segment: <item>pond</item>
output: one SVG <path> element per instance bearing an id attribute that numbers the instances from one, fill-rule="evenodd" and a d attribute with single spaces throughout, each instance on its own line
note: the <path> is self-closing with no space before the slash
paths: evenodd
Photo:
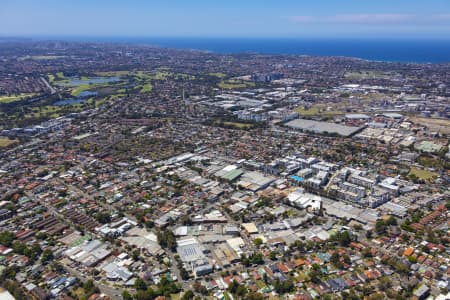
<path id="1" fill-rule="evenodd" d="M 70 99 L 59 100 L 59 101 L 53 103 L 54 106 L 59 106 L 72 105 L 82 103 L 86 100 L 85 99 L 79 98 L 72 98 Z"/>
<path id="2" fill-rule="evenodd" d="M 77 98 L 84 98 L 94 96 L 98 95 L 97 94 L 97 92 L 87 91 L 83 91 L 79 93 Z"/>
<path id="3" fill-rule="evenodd" d="M 60 100 L 53 103 L 53 105 L 57 106 L 61 106 L 79 104 L 85 102 L 86 98 L 97 95 L 97 92 L 88 91 L 84 91 L 79 93 L 78 97 L 65 99 Z"/>

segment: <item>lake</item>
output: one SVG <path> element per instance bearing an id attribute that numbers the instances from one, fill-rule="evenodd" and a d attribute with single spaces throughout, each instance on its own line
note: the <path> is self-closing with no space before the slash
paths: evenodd
<path id="1" fill-rule="evenodd" d="M 88 91 L 83 91 L 77 96 L 79 97 L 73 98 L 63 99 L 53 103 L 53 105 L 58 106 L 72 105 L 77 104 L 84 103 L 87 97 L 96 96 L 97 94 L 96 92 Z"/>

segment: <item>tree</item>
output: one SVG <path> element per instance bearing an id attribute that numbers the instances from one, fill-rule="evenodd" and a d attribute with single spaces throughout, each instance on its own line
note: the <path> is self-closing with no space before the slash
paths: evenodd
<path id="1" fill-rule="evenodd" d="M 363 230 L 361 229 L 363 228 L 362 225 L 358 224 L 356 224 L 352 227 L 357 231 Z"/>
<path id="2" fill-rule="evenodd" d="M 362 254 L 364 258 L 369 258 L 373 256 L 372 252 L 370 248 L 365 248 L 362 250 Z"/>
<path id="3" fill-rule="evenodd" d="M 405 222 L 400 225 L 400 228 L 406 231 L 410 232 L 414 232 L 414 230 L 410 224 L 409 223 L 411 222 L 407 222 L 408 220 L 405 221 Z"/>
<path id="4" fill-rule="evenodd" d="M 193 224 L 193 222 L 191 218 L 189 216 L 185 215 L 186 216 L 182 216 L 180 219 L 181 224 L 186 225 L 184 226 L 189 226 Z"/>
<path id="5" fill-rule="evenodd" d="M 263 242 L 261 238 L 255 238 L 254 241 L 253 241 L 256 246 L 260 246 Z"/>
<path id="6" fill-rule="evenodd" d="M 99 212 L 95 217 L 98 222 L 102 224 L 106 224 L 111 222 L 111 215 L 107 212 Z"/>
<path id="7" fill-rule="evenodd" d="M 414 264 L 418 262 L 416 261 L 418 261 L 416 257 L 412 256 L 409 256 L 408 259 L 409 262 Z"/>
<path id="8" fill-rule="evenodd" d="M 3 287 L 11 293 L 14 298 L 15 299 L 19 300 L 23 300 L 30 299 L 24 293 L 19 283 L 15 281 L 11 280 L 8 280 L 2 283 Z"/>
<path id="9" fill-rule="evenodd" d="M 419 183 L 419 179 L 416 174 L 411 173 L 411 174 L 408 175 L 409 179 L 414 183 Z"/>
<path id="10" fill-rule="evenodd" d="M 390 278 L 386 276 L 382 276 L 384 277 L 379 278 L 378 283 L 378 287 L 381 291 L 385 291 L 391 287 L 392 286 L 392 282 Z"/>
<path id="11" fill-rule="evenodd" d="M 232 294 L 237 296 L 240 299 L 242 299 L 245 295 L 247 293 L 247 289 L 245 286 L 241 285 L 236 281 L 233 280 L 230 284 L 228 288 L 228 289 Z"/>
<path id="12" fill-rule="evenodd" d="M 331 264 L 335 266 L 336 267 L 341 269 L 343 266 L 342 262 L 340 261 L 340 257 L 337 251 L 336 251 L 331 255 L 330 260 Z"/>
<path id="13" fill-rule="evenodd" d="M 194 298 L 194 293 L 190 290 L 189 290 L 185 292 L 181 298 L 181 300 L 190 300 Z"/>
<path id="14" fill-rule="evenodd" d="M 36 234 L 36 238 L 42 240 L 44 240 L 48 237 L 47 233 L 43 232 L 39 232 Z"/>
<path id="15" fill-rule="evenodd" d="M 283 294 L 292 292 L 293 291 L 295 287 L 292 280 L 290 279 L 286 279 L 288 280 L 281 281 L 278 279 L 273 283 L 275 291 L 279 294 Z"/>
<path id="16" fill-rule="evenodd" d="M 338 232 L 330 237 L 330 240 L 334 242 L 338 242 L 340 246 L 346 247 L 350 244 L 352 240 L 349 232 L 345 230 L 346 231 Z"/>
<path id="17" fill-rule="evenodd" d="M 208 293 L 208 289 L 198 281 L 195 281 L 193 285 L 194 291 L 203 295 L 207 295 Z"/>
<path id="18" fill-rule="evenodd" d="M 155 294 L 153 290 L 150 288 L 146 290 L 137 290 L 136 294 L 134 296 L 135 299 L 138 300 L 152 300 L 155 298 Z"/>
<path id="19" fill-rule="evenodd" d="M 139 260 L 140 256 L 140 250 L 138 249 L 134 249 L 132 252 L 132 257 L 135 261 Z"/>
<path id="20" fill-rule="evenodd" d="M 163 231 L 158 231 L 157 234 L 158 242 L 162 248 L 167 248 L 173 251 L 177 250 L 176 249 L 176 239 L 174 234 L 171 230 L 167 229 L 162 232 Z"/>
<path id="21" fill-rule="evenodd" d="M 248 267 L 252 264 L 262 264 L 264 263 L 263 256 L 261 253 L 253 253 L 248 257 L 244 254 L 242 254 L 241 259 L 242 264 L 247 267 Z"/>
<path id="22" fill-rule="evenodd" d="M 386 226 L 387 225 L 392 226 L 397 225 L 397 219 L 395 217 L 391 216 L 385 221 Z"/>
<path id="23" fill-rule="evenodd" d="M 13 251 L 18 254 L 23 255 L 25 254 L 25 249 L 27 248 L 26 244 L 19 241 L 14 241 L 13 245 L 12 246 Z"/>
<path id="24" fill-rule="evenodd" d="M 291 245 L 291 249 L 295 249 L 301 252 L 305 252 L 305 246 L 304 242 L 300 241 L 301 240 L 297 240 Z"/>
<path id="25" fill-rule="evenodd" d="M 250 291 L 245 297 L 245 300 L 261 300 L 265 299 L 264 295 L 263 295 L 260 293 Z"/>
<path id="26" fill-rule="evenodd" d="M 269 255 L 269 258 L 274 261 L 277 259 L 277 252 L 273 251 L 271 251 Z"/>
<path id="27" fill-rule="evenodd" d="M 368 298 L 370 300 L 381 300 L 385 299 L 384 295 L 381 293 L 373 293 L 375 294 L 371 294 Z"/>
<path id="28" fill-rule="evenodd" d="M 250 265 L 250 259 L 244 254 L 241 255 L 241 260 L 242 264 L 246 267 L 249 267 Z"/>
<path id="29" fill-rule="evenodd" d="M 126 290 L 125 289 L 122 293 L 122 298 L 125 300 L 132 300 L 133 298 L 130 293 Z"/>
<path id="30" fill-rule="evenodd" d="M 164 278 L 163 276 L 158 284 L 158 289 L 154 292 L 159 296 L 170 296 L 170 294 L 174 294 L 179 292 L 182 289 L 177 284 L 172 281 L 169 281 L 165 275 Z"/>
<path id="31" fill-rule="evenodd" d="M 385 233 L 386 229 L 386 225 L 384 221 L 382 220 L 377 220 L 375 226 L 375 230 L 378 235 L 380 235 L 384 233 Z"/>
<path id="32" fill-rule="evenodd" d="M 48 262 L 53 260 L 54 258 L 52 251 L 48 249 L 47 249 L 43 251 L 41 258 L 41 262 L 44 263 Z"/>
<path id="33" fill-rule="evenodd" d="M 320 283 L 320 277 L 322 274 L 321 270 L 320 272 L 320 266 L 316 263 L 312 265 L 312 269 L 310 271 L 308 275 L 311 281 L 312 282 L 316 284 Z"/>
<path id="34" fill-rule="evenodd" d="M 251 254 L 250 259 L 251 263 L 256 264 L 262 264 L 264 263 L 263 256 L 261 253 L 257 253 L 252 255 Z"/>
<path id="35" fill-rule="evenodd" d="M 18 270 L 18 267 L 16 266 L 9 266 L 4 269 L 3 270 L 0 275 L 0 284 L 4 283 L 6 279 L 15 278 L 16 274 Z"/>
<path id="36" fill-rule="evenodd" d="M 182 266 L 179 265 L 178 267 L 179 267 L 181 279 L 184 280 L 188 280 L 190 276 L 188 271 Z"/>
<path id="37" fill-rule="evenodd" d="M 99 291 L 98 287 L 95 286 L 93 281 L 92 279 L 88 279 L 83 285 L 83 287 L 86 297 L 88 297 L 95 293 L 99 292 Z"/>
<path id="38" fill-rule="evenodd" d="M 138 277 L 135 281 L 134 286 L 136 290 L 146 290 L 147 288 L 147 286 L 143 279 L 139 278 Z"/>

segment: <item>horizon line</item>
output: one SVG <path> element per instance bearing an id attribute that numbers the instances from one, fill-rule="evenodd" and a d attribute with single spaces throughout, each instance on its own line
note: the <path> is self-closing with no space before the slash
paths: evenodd
<path id="1" fill-rule="evenodd" d="M 102 35 L 62 34 L 64 35 L 56 34 L 46 35 L 42 34 L 36 35 L 6 35 L 0 34 L 0 39 L 46 39 L 50 40 L 57 39 L 92 39 L 96 38 L 107 39 L 136 38 L 134 39 L 252 39 L 256 40 L 257 39 L 261 40 L 266 39 L 300 39 L 321 40 L 325 39 L 332 40 L 397 40 L 435 40 L 450 41 L 450 37 L 446 37 L 428 36 L 424 37 L 410 36 L 375 36 L 371 37 L 361 36 L 205 36 L 189 35 L 183 36 L 161 35 Z"/>

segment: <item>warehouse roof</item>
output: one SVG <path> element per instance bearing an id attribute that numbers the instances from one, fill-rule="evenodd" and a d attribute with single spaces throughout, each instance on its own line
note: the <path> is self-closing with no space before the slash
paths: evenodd
<path id="1" fill-rule="evenodd" d="M 333 123 L 317 121 L 302 119 L 296 119 L 286 123 L 286 126 L 296 129 L 299 129 L 316 133 L 323 133 L 325 132 L 338 134 L 342 136 L 349 136 L 359 131 L 363 127 L 352 127 Z"/>

